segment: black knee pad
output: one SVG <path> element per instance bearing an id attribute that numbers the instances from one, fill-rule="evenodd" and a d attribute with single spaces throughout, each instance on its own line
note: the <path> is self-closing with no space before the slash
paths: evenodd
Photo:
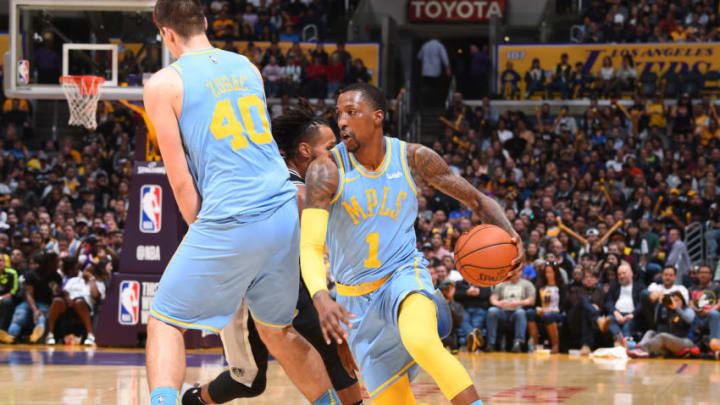
<path id="1" fill-rule="evenodd" d="M 221 404 L 227 402 L 240 398 L 249 398 L 259 396 L 265 391 L 267 382 L 266 373 L 266 369 L 261 369 L 250 387 L 236 381 L 232 377 L 229 370 L 224 371 L 209 384 L 208 388 L 210 396 L 214 401 Z"/>

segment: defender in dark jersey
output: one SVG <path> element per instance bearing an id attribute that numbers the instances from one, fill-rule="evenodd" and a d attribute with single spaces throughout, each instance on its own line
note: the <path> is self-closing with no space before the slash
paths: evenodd
<path id="1" fill-rule="evenodd" d="M 197 405 L 229 402 L 234 399 L 256 397 L 265 391 L 268 360 L 268 350 L 259 338 L 254 322 L 248 314 L 247 306 L 243 304 L 228 325 L 221 333 L 226 358 L 229 364 L 228 369 L 204 386 L 186 386 L 182 399 L 182 405 Z M 297 198 L 300 211 L 304 208 L 305 192 L 304 174 L 309 164 L 318 156 L 329 153 L 336 143 L 336 137 L 328 123 L 316 117 L 308 106 L 291 110 L 272 121 L 273 135 L 288 167 L 291 182 L 298 188 Z M 343 404 L 362 404 L 362 393 L 354 373 L 355 365 L 346 342 L 340 347 L 333 341 L 329 346 L 324 341 L 315 308 L 304 283 L 300 281 L 296 316 L 293 320 L 294 329 L 311 343 L 321 355 L 333 386 Z"/>

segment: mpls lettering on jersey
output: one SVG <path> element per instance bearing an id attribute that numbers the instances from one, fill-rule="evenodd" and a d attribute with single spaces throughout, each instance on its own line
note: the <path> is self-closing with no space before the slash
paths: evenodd
<path id="1" fill-rule="evenodd" d="M 366 189 L 364 195 L 358 196 L 349 196 L 350 203 L 343 201 L 341 203 L 356 226 L 361 222 L 376 215 L 389 217 L 399 222 L 399 214 L 403 206 L 403 202 L 407 197 L 407 193 L 401 191 L 397 193 L 391 192 L 390 187 L 384 187 L 380 194 L 374 188 Z"/>
<path id="2" fill-rule="evenodd" d="M 215 98 L 223 94 L 234 91 L 249 91 L 245 86 L 246 76 L 222 76 L 222 77 L 213 79 L 206 83 L 206 87 L 210 88 Z"/>

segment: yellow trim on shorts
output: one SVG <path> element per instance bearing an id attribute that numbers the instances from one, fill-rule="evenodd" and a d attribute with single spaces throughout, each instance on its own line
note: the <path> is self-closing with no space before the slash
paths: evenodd
<path id="1" fill-rule="evenodd" d="M 330 205 L 334 204 L 339 198 L 342 193 L 345 181 L 345 173 L 343 164 L 337 149 L 333 148 L 332 151 L 335 156 L 338 165 L 340 177 L 339 175 L 339 185 L 335 195 L 331 200 L 329 204 Z"/>
<path id="2" fill-rule="evenodd" d="M 180 73 L 182 73 L 183 69 L 176 63 L 172 63 L 171 66 L 175 68 Z"/>
<path id="3" fill-rule="evenodd" d="M 417 196 L 417 191 L 409 172 L 408 168 L 407 157 L 406 146 L 406 142 L 401 142 L 400 152 L 401 154 L 401 160 L 404 173 L 408 183 L 416 196 Z"/>
<path id="4" fill-rule="evenodd" d="M 337 292 L 338 294 L 344 296 L 359 296 L 363 295 L 368 294 L 376 290 L 384 284 L 390 277 L 392 274 L 392 272 L 381 279 L 376 281 L 361 284 L 357 285 L 344 285 L 336 282 Z"/>
<path id="5" fill-rule="evenodd" d="M 360 164 L 356 162 L 351 152 L 348 151 L 348 155 L 351 163 L 353 167 L 357 169 L 359 173 L 366 177 L 372 178 L 376 178 L 381 176 L 386 170 L 389 166 L 391 159 L 392 147 L 392 141 L 388 138 L 384 138 L 386 142 L 387 148 L 386 154 L 383 162 L 381 165 L 381 169 L 377 172 L 370 173 L 365 171 Z"/>
<path id="6" fill-rule="evenodd" d="M 372 398 L 378 394 L 383 390 L 389 385 L 391 384 L 405 373 L 410 367 L 416 363 L 415 360 L 413 360 L 405 366 L 401 370 L 371 392 L 368 395 Z"/>
<path id="7" fill-rule="evenodd" d="M 416 274 L 416 279 L 420 287 L 420 289 L 424 289 L 421 281 L 419 277 L 419 269 L 418 264 L 419 258 L 416 258 L 415 260 L 414 267 Z"/>
<path id="8" fill-rule="evenodd" d="M 283 329 L 288 327 L 292 325 L 292 320 L 290 324 L 283 325 L 278 325 L 265 322 L 262 321 L 255 317 L 253 313 L 249 311 L 248 311 L 255 322 L 263 326 L 276 329 Z M 293 319 L 297 314 L 297 308 L 294 314 Z"/>
<path id="9" fill-rule="evenodd" d="M 159 319 L 176 325 L 190 328 L 195 329 L 205 329 L 219 334 L 221 332 L 220 330 L 210 326 L 195 324 L 188 323 L 176 320 L 161 314 L 152 309 L 149 311 L 152 315 Z"/>

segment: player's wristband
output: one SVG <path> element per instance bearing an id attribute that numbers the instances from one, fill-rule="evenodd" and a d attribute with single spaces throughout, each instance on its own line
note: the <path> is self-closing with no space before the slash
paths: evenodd
<path id="1" fill-rule="evenodd" d="M 327 210 L 314 208 L 307 208 L 302 211 L 301 224 L 300 258 L 301 272 L 304 281 L 312 298 L 319 290 L 327 290 L 327 283 L 325 265 L 323 257 L 323 249 L 327 232 L 329 213 Z"/>

